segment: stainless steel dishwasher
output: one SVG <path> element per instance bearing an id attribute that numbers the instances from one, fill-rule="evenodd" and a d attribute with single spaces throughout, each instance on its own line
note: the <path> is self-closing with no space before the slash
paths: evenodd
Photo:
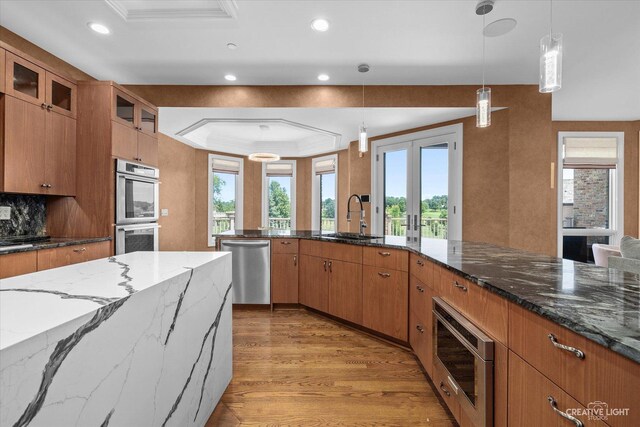
<path id="1" fill-rule="evenodd" d="M 222 240 L 219 248 L 223 251 L 227 251 L 232 252 L 233 304 L 270 304 L 270 240 L 234 240 Z"/>

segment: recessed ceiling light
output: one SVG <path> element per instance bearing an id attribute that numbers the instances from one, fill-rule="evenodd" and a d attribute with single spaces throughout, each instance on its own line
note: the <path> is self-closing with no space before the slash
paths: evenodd
<path id="1" fill-rule="evenodd" d="M 311 22 L 311 26 L 313 30 L 320 32 L 324 32 L 328 30 L 329 28 L 329 23 L 326 19 L 322 18 L 316 18 Z"/>
<path id="2" fill-rule="evenodd" d="M 317 76 L 318 80 L 323 81 L 328 81 L 330 78 L 330 76 L 326 74 L 320 74 Z"/>
<path id="3" fill-rule="evenodd" d="M 232 43 L 227 43 L 227 48 L 231 50 L 234 50 L 238 48 L 238 46 L 236 44 Z"/>
<path id="4" fill-rule="evenodd" d="M 484 27 L 483 34 L 487 37 L 496 37 L 504 35 L 512 31 L 516 27 L 517 23 L 516 19 L 508 18 L 504 18 L 495 21 L 488 24 Z"/>
<path id="5" fill-rule="evenodd" d="M 238 78 L 234 75 L 230 74 L 227 74 L 223 77 L 228 81 L 236 81 L 237 79 Z"/>
<path id="6" fill-rule="evenodd" d="M 90 22 L 86 24 L 88 25 L 88 27 L 95 32 L 96 32 L 103 35 L 110 34 L 110 32 L 109 28 L 102 24 L 94 22 Z"/>

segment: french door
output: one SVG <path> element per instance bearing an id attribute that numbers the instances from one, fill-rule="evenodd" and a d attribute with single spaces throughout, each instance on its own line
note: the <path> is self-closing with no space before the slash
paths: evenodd
<path id="1" fill-rule="evenodd" d="M 376 207 L 374 211 L 374 234 L 405 237 L 410 242 L 416 242 L 421 238 L 461 240 L 462 146 L 462 130 L 455 125 L 414 134 L 406 135 L 403 141 L 396 138 L 379 141 L 374 150 L 374 173 L 375 177 L 374 200 Z"/>

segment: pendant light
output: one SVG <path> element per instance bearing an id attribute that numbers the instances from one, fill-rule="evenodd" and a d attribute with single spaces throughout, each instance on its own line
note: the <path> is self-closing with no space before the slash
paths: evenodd
<path id="1" fill-rule="evenodd" d="M 363 74 L 362 93 L 362 122 L 359 127 L 359 131 L 358 133 L 359 137 L 359 141 L 358 148 L 360 153 L 364 153 L 368 151 L 367 129 L 365 125 L 365 95 L 364 76 Z M 370 69 L 369 65 L 365 64 L 361 64 L 357 66 L 360 73 L 367 73 Z"/>
<path id="2" fill-rule="evenodd" d="M 486 37 L 484 33 L 485 23 L 485 15 L 492 10 L 493 2 L 482 2 L 484 3 L 490 3 L 490 7 L 476 7 L 476 14 L 483 16 L 483 30 L 482 35 L 483 39 L 482 48 L 482 88 L 478 89 L 476 93 L 476 127 L 481 128 L 487 127 L 491 125 L 491 89 L 485 86 L 485 45 Z"/>
<path id="3" fill-rule="evenodd" d="M 552 0 L 550 0 L 550 11 L 549 34 L 541 38 L 540 43 L 540 57 L 539 68 L 540 72 L 539 79 L 539 92 L 544 93 L 550 93 L 560 90 L 562 86 L 562 33 L 553 34 L 553 17 L 552 13 L 553 7 Z"/>

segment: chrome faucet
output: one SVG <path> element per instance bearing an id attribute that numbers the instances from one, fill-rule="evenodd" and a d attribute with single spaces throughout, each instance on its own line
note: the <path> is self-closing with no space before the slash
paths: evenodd
<path id="1" fill-rule="evenodd" d="M 351 222 L 351 212 L 350 205 L 351 201 L 355 196 L 360 205 L 360 210 L 359 233 L 360 236 L 364 236 L 364 229 L 368 227 L 364 219 L 365 217 L 365 209 L 364 211 L 362 200 L 360 196 L 356 194 L 352 194 L 348 199 L 347 210 L 347 222 Z"/>

